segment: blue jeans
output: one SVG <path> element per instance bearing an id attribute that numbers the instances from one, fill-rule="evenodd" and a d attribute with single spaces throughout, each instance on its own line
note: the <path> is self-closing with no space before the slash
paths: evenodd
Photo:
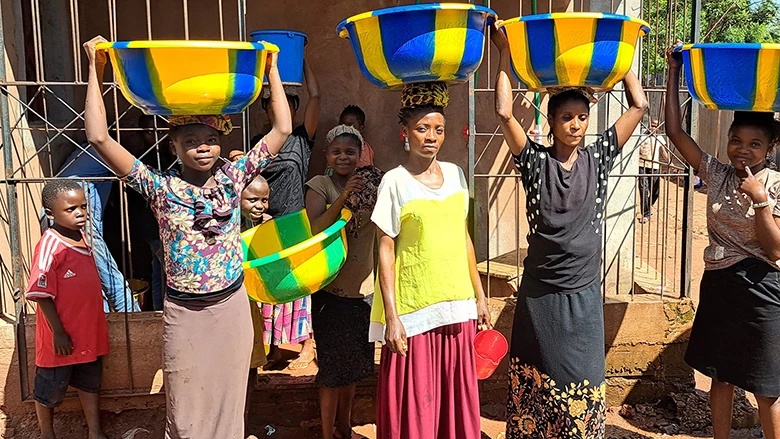
<path id="1" fill-rule="evenodd" d="M 92 248 L 95 261 L 101 281 L 104 295 L 104 312 L 117 311 L 140 312 L 140 308 L 133 298 L 133 294 L 123 275 L 119 269 L 103 238 L 103 204 L 97 191 L 91 182 L 81 182 L 90 207 L 89 216 L 90 221 L 85 230 L 87 237 Z"/>
<path id="2" fill-rule="evenodd" d="M 161 256 L 161 241 L 159 240 L 149 241 L 150 248 L 153 254 L 152 263 L 152 278 L 151 280 L 152 296 L 154 311 L 163 311 L 163 270 Z"/>

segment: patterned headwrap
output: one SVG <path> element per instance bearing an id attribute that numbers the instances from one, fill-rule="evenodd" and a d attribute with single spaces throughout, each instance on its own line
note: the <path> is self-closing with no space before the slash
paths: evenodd
<path id="1" fill-rule="evenodd" d="M 589 102 L 593 104 L 598 102 L 598 100 L 595 96 L 595 90 L 589 87 L 569 86 L 562 86 L 560 87 L 549 87 L 548 90 L 551 96 L 559 94 L 564 92 L 573 90 L 579 92 L 587 98 Z"/>
<path id="2" fill-rule="evenodd" d="M 449 101 L 449 93 L 446 83 L 442 82 L 424 82 L 424 83 L 405 84 L 401 93 L 401 100 L 402 108 L 412 108 L 424 106 L 434 106 L 443 108 L 447 106 Z"/>
<path id="3" fill-rule="evenodd" d="M 328 145 L 333 142 L 335 138 L 343 134 L 351 134 L 355 136 L 360 140 L 361 146 L 361 150 L 362 152 L 364 140 L 360 132 L 355 128 L 351 126 L 342 124 L 335 127 L 328 132 L 326 136 L 326 142 Z"/>
<path id="4" fill-rule="evenodd" d="M 233 129 L 232 123 L 228 115 L 178 115 L 176 116 L 168 116 L 168 122 L 171 127 L 195 124 L 202 124 L 212 128 L 227 136 Z"/>

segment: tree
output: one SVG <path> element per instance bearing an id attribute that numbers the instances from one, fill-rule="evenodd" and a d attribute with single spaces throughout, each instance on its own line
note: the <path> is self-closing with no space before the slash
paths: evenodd
<path id="1" fill-rule="evenodd" d="M 772 0 L 702 0 L 700 42 L 741 42 L 776 43 L 780 42 L 780 7 Z M 666 65 L 664 57 L 665 50 L 679 38 L 682 42 L 690 42 L 692 25 L 692 0 L 643 0 L 643 18 L 650 24 L 651 32 L 643 41 L 643 73 L 648 84 L 662 84 Z"/>

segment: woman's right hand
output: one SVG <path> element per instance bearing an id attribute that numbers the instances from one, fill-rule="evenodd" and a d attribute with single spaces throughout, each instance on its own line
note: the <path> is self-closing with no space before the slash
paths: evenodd
<path id="1" fill-rule="evenodd" d="M 391 352 L 406 357 L 408 347 L 407 344 L 407 339 L 404 327 L 400 319 L 396 318 L 386 322 L 385 341 Z"/>
<path id="2" fill-rule="evenodd" d="M 83 47 L 87 55 L 90 65 L 94 65 L 97 67 L 101 67 L 105 66 L 107 62 L 107 58 L 105 50 L 97 50 L 95 45 L 108 41 L 103 37 L 99 35 L 84 43 Z"/>
<path id="3" fill-rule="evenodd" d="M 365 183 L 363 177 L 359 175 L 352 175 L 348 180 L 344 188 L 343 194 L 346 198 L 352 193 L 361 191 L 364 187 Z"/>
<path id="4" fill-rule="evenodd" d="M 278 52 L 269 52 L 267 55 L 266 63 L 265 68 L 265 72 L 264 72 L 266 76 L 269 74 L 271 69 L 277 67 L 278 57 Z"/>
<path id="5" fill-rule="evenodd" d="M 683 44 L 681 41 L 677 40 L 675 44 L 666 50 L 666 57 L 670 68 L 679 70 L 683 64 L 682 57 L 682 53 L 674 51 L 675 47 L 679 46 Z"/>
<path id="6" fill-rule="evenodd" d="M 508 50 L 509 46 L 508 40 L 506 35 L 502 29 L 498 26 L 503 22 L 501 20 L 497 20 L 493 25 L 491 31 L 491 39 L 493 43 L 497 48 L 501 52 Z"/>

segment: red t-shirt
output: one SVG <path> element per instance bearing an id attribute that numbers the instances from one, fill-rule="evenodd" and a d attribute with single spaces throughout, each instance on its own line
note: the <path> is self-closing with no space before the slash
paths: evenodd
<path id="1" fill-rule="evenodd" d="M 54 367 L 91 362 L 109 352 L 108 333 L 106 319 L 103 308 L 102 288 L 96 265 L 90 249 L 76 247 L 69 244 L 53 229 L 48 229 L 41 238 L 36 247 L 31 266 L 30 278 L 26 298 L 33 301 L 44 298 L 52 299 L 61 322 L 73 345 L 73 353 L 69 356 L 56 355 L 53 346 L 53 332 L 42 311 L 36 313 L 36 365 L 40 367 Z"/>

